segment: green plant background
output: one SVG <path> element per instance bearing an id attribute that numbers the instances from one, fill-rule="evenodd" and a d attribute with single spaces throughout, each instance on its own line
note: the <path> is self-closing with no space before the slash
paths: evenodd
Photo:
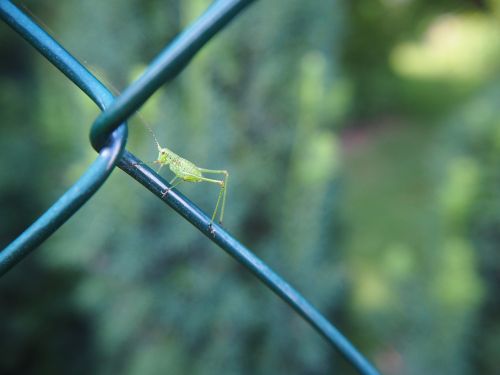
<path id="1" fill-rule="evenodd" d="M 339 0 L 325 1 L 276 0 L 256 2 L 201 52 L 175 81 L 158 91 L 131 121 L 128 149 L 146 161 L 156 158 L 155 146 L 144 122 L 151 126 L 163 144 L 201 166 L 231 171 L 225 226 L 317 305 L 385 374 L 499 374 L 497 357 L 500 350 L 500 229 L 500 1 Z M 96 196 L 49 240 L 0 280 L 0 374 L 310 374 L 355 373 L 326 343 L 246 271 L 121 171 L 117 169 Z M 95 156 L 88 142 L 88 129 L 99 112 L 92 102 L 7 26 L 0 23 L 0 248 L 12 240 L 56 199 L 82 173 Z M 134 80 L 162 47 L 209 5 L 207 0 L 25 1 L 20 5 L 105 83 L 120 91 Z M 179 188 L 210 214 L 218 195 L 216 186 L 184 184 Z"/>

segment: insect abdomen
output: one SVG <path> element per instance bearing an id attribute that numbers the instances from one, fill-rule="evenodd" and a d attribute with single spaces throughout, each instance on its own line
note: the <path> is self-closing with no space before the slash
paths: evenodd
<path id="1" fill-rule="evenodd" d="M 202 174 L 198 168 L 191 162 L 178 156 L 172 160 L 169 165 L 170 168 L 173 173 L 180 178 L 186 181 L 197 182 L 201 181 Z"/>

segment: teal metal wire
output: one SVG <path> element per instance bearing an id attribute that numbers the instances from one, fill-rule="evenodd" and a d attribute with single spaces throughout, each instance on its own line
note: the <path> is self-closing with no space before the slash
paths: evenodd
<path id="1" fill-rule="evenodd" d="M 108 109 L 100 114 L 95 121 L 91 129 L 91 141 L 95 149 L 99 149 L 112 131 L 139 108 L 161 85 L 175 77 L 188 63 L 193 56 L 219 31 L 245 7 L 249 5 L 254 0 L 220 0 L 214 2 L 199 18 L 184 31 L 155 58 L 141 76 L 118 96 Z"/>
<path id="2" fill-rule="evenodd" d="M 0 252 L 0 275 L 5 273 L 50 236 L 65 222 L 99 189 L 110 174 L 123 151 L 127 140 L 127 129 L 126 124 L 122 124 L 108 137 L 97 158 L 73 186 L 68 189 L 54 204 L 8 246 Z M 29 42 L 81 89 L 104 111 L 114 100 L 113 95 L 82 65 L 10 1 L 0 0 L 0 17 Z"/>
<path id="3" fill-rule="evenodd" d="M 288 283 L 220 226 L 211 223 L 210 218 L 187 198 L 173 188 L 166 197 L 162 193 L 171 186 L 161 177 L 124 148 L 127 136 L 126 119 L 138 109 L 162 84 L 176 76 L 203 45 L 241 11 L 251 0 L 218 0 L 196 21 L 158 55 L 143 75 L 118 97 L 114 99 L 108 89 L 40 27 L 8 0 L 0 0 L 0 17 L 38 50 L 80 88 L 96 102 L 103 111 L 91 127 L 91 143 L 99 153 L 99 157 L 67 192 L 32 225 L 0 253 L 0 276 L 12 267 L 52 234 L 68 219 L 97 191 L 116 165 L 156 195 L 246 268 L 288 304 L 334 347 L 362 375 L 377 375 L 378 371 L 328 320 Z"/>

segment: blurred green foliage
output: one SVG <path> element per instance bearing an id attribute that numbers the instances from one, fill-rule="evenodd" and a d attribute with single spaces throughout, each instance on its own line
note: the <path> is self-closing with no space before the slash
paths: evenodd
<path id="1" fill-rule="evenodd" d="M 308 297 L 386 374 L 496 374 L 500 339 L 499 257 L 500 226 L 500 124 L 497 109 L 500 98 L 500 1 L 452 1 L 372 0 L 308 2 L 293 0 L 256 3 L 207 46 L 175 81 L 156 93 L 130 122 L 129 149 L 146 161 L 156 158 L 155 146 L 143 122 L 149 123 L 163 144 L 205 168 L 225 168 L 231 172 L 226 215 L 226 227 Z M 354 372 L 303 321 L 205 238 L 118 169 L 93 199 L 43 246 L 0 280 L 0 374 L 102 373 L 147 374 L 325 374 Z M 90 100 L 6 26 L 0 24 L 0 203 L 0 247 L 7 244 L 39 215 L 84 171 L 95 155 L 88 142 L 88 127 L 99 112 Z M 120 90 L 133 81 L 160 49 L 211 3 L 207 0 L 49 1 L 29 1 L 23 5 L 73 54 L 106 83 Z M 179 188 L 210 213 L 217 198 L 217 187 L 185 184 Z"/>

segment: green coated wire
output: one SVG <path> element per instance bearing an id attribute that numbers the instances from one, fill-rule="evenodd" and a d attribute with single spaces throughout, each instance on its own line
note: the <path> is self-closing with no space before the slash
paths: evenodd
<path id="1" fill-rule="evenodd" d="M 180 72 L 194 54 L 214 35 L 251 1 L 219 0 L 172 44 L 166 48 L 150 66 L 142 77 L 114 101 L 106 88 L 42 29 L 8 0 L 0 0 L 0 17 L 16 30 L 105 110 L 94 124 L 91 134 L 92 144 L 101 151 L 95 171 L 92 166 L 87 173 L 24 233 L 5 249 L 0 252 L 0 275 L 42 242 L 76 211 L 101 185 L 109 174 L 119 156 L 118 166 L 165 202 L 257 277 L 277 295 L 286 302 L 334 347 L 360 374 L 375 375 L 379 373 L 370 363 L 328 320 L 288 283 L 220 226 L 214 224 L 212 229 L 210 218 L 184 196 L 174 189 L 166 196 L 162 193 L 170 186 L 164 179 L 123 148 L 126 140 L 126 126 L 119 125 L 143 103 L 160 85 Z M 40 221 L 48 225 L 37 226 Z M 82 188 L 86 189 L 84 193 L 78 191 Z M 12 262 L 14 252 L 16 260 Z"/>

